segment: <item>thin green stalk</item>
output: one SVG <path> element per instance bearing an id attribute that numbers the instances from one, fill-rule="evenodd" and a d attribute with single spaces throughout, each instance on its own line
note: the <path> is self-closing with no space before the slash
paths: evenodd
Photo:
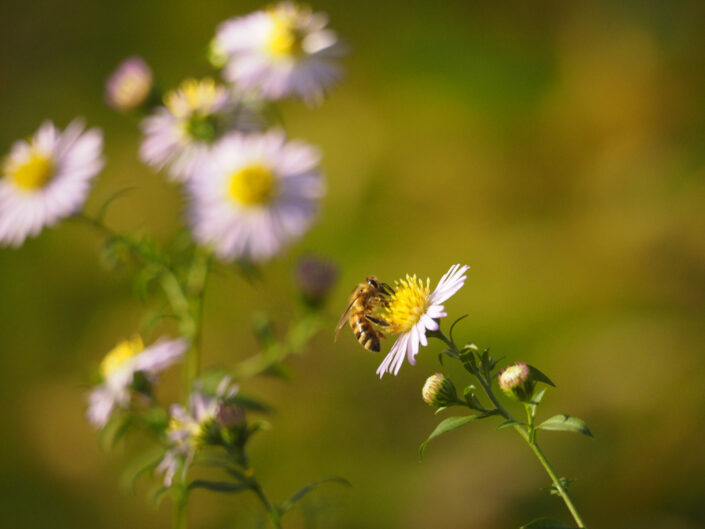
<path id="1" fill-rule="evenodd" d="M 530 447 L 550 477 L 554 486 L 559 493 L 569 511 L 573 517 L 579 528 L 584 528 L 585 524 L 568 493 L 563 485 L 541 449 L 535 441 L 535 431 L 533 425 L 533 417 L 527 407 L 527 413 L 529 417 L 529 422 L 528 427 L 518 424 L 513 425 L 515 430 Z M 512 414 L 500 403 L 494 394 L 491 387 L 491 382 L 484 377 L 478 370 L 473 369 L 472 374 L 478 379 L 486 394 L 496 408 L 506 420 L 516 421 Z M 443 341 L 449 347 L 455 358 L 460 358 L 460 351 L 453 341 L 451 340 L 440 330 L 428 334 Z"/>
<path id="2" fill-rule="evenodd" d="M 253 478 L 251 477 L 252 489 L 260 500 L 264 507 L 272 524 L 275 529 L 281 529 L 281 516 L 276 507 L 271 504 L 258 482 Z"/>
<path id="3" fill-rule="evenodd" d="M 571 514 L 578 525 L 579 528 L 584 528 L 585 524 L 577 510 L 565 488 L 562 484 L 557 475 L 548 461 L 543 452 L 536 442 L 530 442 L 527 440 L 528 443 L 546 471 L 551 478 L 555 487 L 558 491 Z"/>

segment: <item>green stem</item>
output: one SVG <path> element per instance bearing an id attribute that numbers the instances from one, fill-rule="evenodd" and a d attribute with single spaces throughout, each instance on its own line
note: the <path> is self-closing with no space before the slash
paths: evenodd
<path id="1" fill-rule="evenodd" d="M 281 515 L 277 508 L 271 504 L 260 485 L 254 478 L 251 477 L 252 489 L 260 500 L 264 507 L 272 524 L 275 529 L 281 529 Z"/>
<path id="2" fill-rule="evenodd" d="M 584 528 L 585 525 L 572 500 L 545 456 L 543 452 L 536 442 L 530 442 L 527 440 L 528 443 L 546 471 L 551 478 L 555 488 L 557 489 L 567 507 L 577 524 L 579 528 Z"/>
<path id="3" fill-rule="evenodd" d="M 180 497 L 175 503 L 174 525 L 174 529 L 187 529 L 186 505 L 185 496 Z"/>
<path id="4" fill-rule="evenodd" d="M 548 474 L 579 528 L 584 528 L 585 524 L 575 506 L 567 491 L 563 485 L 541 449 L 535 441 L 535 431 L 533 425 L 533 418 L 527 407 L 527 413 L 529 417 L 529 427 L 515 423 L 514 428 L 517 432 L 528 444 Z M 494 394 L 491 387 L 491 382 L 485 378 L 479 370 L 473 368 L 472 373 L 479 381 L 488 397 L 499 412 L 506 420 L 517 421 L 512 415 L 498 400 Z M 456 358 L 460 358 L 460 351 L 453 341 L 451 340 L 440 330 L 428 334 L 429 336 L 438 338 L 446 344 Z"/>

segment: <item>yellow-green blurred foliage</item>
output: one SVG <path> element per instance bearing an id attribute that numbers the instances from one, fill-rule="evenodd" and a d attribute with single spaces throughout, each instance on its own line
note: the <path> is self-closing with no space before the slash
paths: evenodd
<path id="1" fill-rule="evenodd" d="M 325 11 L 350 46 L 344 82 L 318 110 L 291 102 L 282 107 L 290 134 L 321 146 L 328 188 L 319 223 L 291 253 L 265 266 L 264 284 L 249 285 L 231 273 L 211 278 L 205 308 L 204 363 L 225 365 L 255 352 L 248 324 L 251 309 L 268 308 L 284 323 L 294 307 L 291 268 L 305 250 L 329 256 L 342 266 L 341 280 L 327 308 L 331 328 L 316 338 L 306 355 L 294 360 L 292 381 L 257 380 L 244 388 L 276 405 L 272 429 L 253 442 L 253 463 L 274 497 L 281 500 L 306 481 L 329 475 L 345 475 L 354 485 L 349 491 L 333 485 L 312 496 L 284 523 L 291 528 L 505 528 L 548 514 L 568 520 L 564 505 L 541 489 L 548 479 L 519 437 L 480 422 L 433 442 L 419 463 L 416 448 L 438 421 L 419 398 L 423 380 L 437 369 L 438 344 L 421 351 L 418 364 L 379 381 L 374 372 L 381 358 L 362 350 L 349 333 L 333 345 L 333 328 L 352 285 L 369 272 L 389 281 L 408 272 L 437 279 L 455 261 L 472 265 L 466 287 L 446 305 L 452 318 L 468 312 L 459 339 L 491 347 L 496 355 L 537 364 L 558 384 L 545 398 L 544 413 L 570 412 L 588 421 L 596 439 L 557 433 L 542 435 L 546 450 L 563 476 L 577 478 L 572 491 L 590 527 L 692 529 L 705 526 L 705 409 L 703 344 L 705 304 L 705 9 L 701 2 L 399 2 L 320 0 L 313 7 Z M 171 509 L 167 500 L 156 511 L 146 503 L 144 483 L 133 494 L 119 483 L 130 448 L 106 455 L 83 416 L 91 371 L 119 338 L 133 334 L 145 312 L 132 293 L 129 274 L 107 272 L 96 255 L 101 241 L 90 229 L 67 221 L 17 250 L 0 250 L 0 393 L 1 397 L 0 506 L 3 526 L 18 528 L 169 528 Z M 106 220 L 118 229 L 140 230 L 165 240 L 183 221 L 183 200 L 176 188 L 139 163 L 137 126 L 103 104 L 103 80 L 120 60 L 136 52 L 146 57 L 163 88 L 208 70 L 203 54 L 219 20 L 261 7 L 252 1 L 1 1 L 0 10 L 0 148 L 7 153 L 13 140 L 31 134 L 46 117 L 63 127 L 77 114 L 105 130 L 107 165 L 87 203 L 90 210 L 120 187 L 139 188 L 113 206 Z M 216 496 L 195 492 L 190 515 L 193 527 L 256 527 L 259 506 L 249 497 Z M 177 394 L 177 369 L 165 379 L 165 395 Z M 462 372 L 451 371 L 456 383 L 469 383 Z"/>

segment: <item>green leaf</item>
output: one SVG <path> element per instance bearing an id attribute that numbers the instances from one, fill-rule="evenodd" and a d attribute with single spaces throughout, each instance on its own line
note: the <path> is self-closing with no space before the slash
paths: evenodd
<path id="1" fill-rule="evenodd" d="M 138 188 L 134 187 L 128 187 L 119 190 L 112 194 L 100 207 L 98 211 L 95 216 L 98 221 L 102 222 L 109 206 L 116 200 L 121 197 Z"/>
<path id="2" fill-rule="evenodd" d="M 164 455 L 163 449 L 158 449 L 160 450 L 152 451 L 144 456 L 137 459 L 130 464 L 123 475 L 123 484 L 133 492 L 135 491 L 135 487 L 138 480 L 142 475 L 155 469 L 163 459 Z"/>
<path id="3" fill-rule="evenodd" d="M 561 431 L 570 431 L 580 433 L 590 437 L 594 437 L 585 423 L 585 422 L 578 418 L 564 414 L 558 414 L 548 419 L 536 427 L 537 429 Z"/>
<path id="4" fill-rule="evenodd" d="M 158 506 L 160 503 L 165 493 L 170 490 L 169 487 L 163 486 L 161 486 L 153 493 L 150 500 L 153 505 Z"/>
<path id="5" fill-rule="evenodd" d="M 561 494 L 555 483 L 552 483 L 550 486 L 544 487 L 540 490 L 546 490 L 550 491 L 550 494 L 560 496 Z M 574 480 L 568 478 L 562 477 L 558 479 L 558 480 L 563 489 L 567 490 L 570 485 Z"/>
<path id="6" fill-rule="evenodd" d="M 547 388 L 542 388 L 542 389 L 534 393 L 530 402 L 530 404 L 534 406 L 538 406 L 540 403 L 545 393 L 546 389 Z"/>
<path id="7" fill-rule="evenodd" d="M 443 420 L 438 425 L 425 441 L 421 445 L 419 451 L 419 458 L 421 459 L 429 442 L 435 438 L 441 435 L 454 430 L 484 416 L 479 415 L 471 415 L 469 416 L 460 416 L 450 417 Z"/>
<path id="8" fill-rule="evenodd" d="M 297 502 L 307 494 L 319 486 L 326 483 L 338 483 L 348 487 L 352 486 L 346 479 L 339 477 L 331 477 L 329 478 L 325 478 L 308 484 L 303 487 L 278 507 L 280 513 L 282 514 L 292 508 L 295 503 Z"/>
<path id="9" fill-rule="evenodd" d="M 522 425 L 523 423 L 519 421 L 513 420 L 508 420 L 496 426 L 496 430 L 500 430 L 517 425 Z"/>
<path id="10" fill-rule="evenodd" d="M 241 482 L 237 483 L 231 482 L 224 482 L 200 480 L 194 480 L 188 485 L 188 489 L 191 490 L 199 488 L 222 493 L 233 493 L 251 489 L 252 485 L 248 482 Z"/>
<path id="11" fill-rule="evenodd" d="M 532 521 L 525 525 L 524 525 L 519 529 L 573 529 L 572 526 L 568 526 L 561 522 L 554 519 L 548 518 L 541 518 Z"/>
<path id="12" fill-rule="evenodd" d="M 461 321 L 469 316 L 468 314 L 465 314 L 456 319 L 451 325 L 449 331 L 449 337 L 450 341 L 454 343 L 453 332 L 454 329 L 457 324 Z"/>
<path id="13" fill-rule="evenodd" d="M 533 366 L 528 365 L 530 372 L 530 376 L 536 381 L 545 383 L 555 388 L 555 384 L 550 380 L 548 376 L 547 376 L 537 368 Z"/>

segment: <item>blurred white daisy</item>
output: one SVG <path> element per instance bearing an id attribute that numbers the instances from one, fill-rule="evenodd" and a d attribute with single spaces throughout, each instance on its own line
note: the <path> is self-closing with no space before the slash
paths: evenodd
<path id="1" fill-rule="evenodd" d="M 225 261 L 240 259 L 259 261 L 272 257 L 285 245 L 305 232 L 314 218 L 324 187 L 318 167 L 320 155 L 316 149 L 302 142 L 287 140 L 281 131 L 276 130 L 263 134 L 244 135 L 235 133 L 222 139 L 214 148 L 208 162 L 192 180 L 189 188 L 191 193 L 190 222 L 196 240 L 201 244 L 211 246 L 219 258 Z"/>
<path id="2" fill-rule="evenodd" d="M 312 13 L 309 8 L 290 2 L 282 2 L 265 11 L 258 11 L 246 16 L 229 19 L 219 26 L 212 47 L 227 58 L 222 75 L 239 89 L 256 91 L 262 98 L 275 100 L 292 95 L 309 102 L 316 102 L 324 96 L 327 88 L 334 84 L 340 77 L 340 71 L 334 60 L 343 54 L 343 47 L 334 32 L 326 28 L 329 18 L 323 13 Z"/>
<path id="3" fill-rule="evenodd" d="M 256 115 L 234 98 L 224 86 L 218 85 L 211 79 L 197 80 L 188 78 L 177 89 L 166 94 L 164 98 L 165 106 L 158 107 L 152 115 L 144 119 L 141 126 L 144 136 L 140 149 L 140 157 L 148 165 L 157 170 L 166 168 L 171 179 L 179 181 L 187 180 L 208 155 L 211 147 L 225 132 L 233 130 L 252 130 L 260 126 Z"/>
<path id="4" fill-rule="evenodd" d="M 124 340 L 108 353 L 101 363 L 100 368 L 100 373 L 102 381 L 90 394 L 87 415 L 89 422 L 99 428 L 105 426 L 115 408 L 126 408 L 130 402 L 130 390 L 136 373 L 141 372 L 151 384 L 156 382 L 156 375 L 181 359 L 188 346 L 187 340 L 181 339 L 167 340 L 161 339 L 146 349 L 141 338 L 137 336 L 129 340 Z"/>
<path id="5" fill-rule="evenodd" d="M 220 408 L 223 403 L 237 394 L 239 386 L 232 384 L 232 377 L 225 376 L 220 382 L 214 395 L 205 394 L 200 388 L 196 388 L 189 396 L 188 409 L 176 403 L 170 407 L 171 419 L 167 432 L 167 436 L 172 445 L 157 468 L 157 473 L 164 473 L 164 482 L 166 486 L 171 486 L 174 476 L 181 466 L 184 475 L 198 449 L 208 443 L 208 434 L 210 426 L 214 424 L 217 419 Z"/>
<path id="6" fill-rule="evenodd" d="M 102 134 L 97 128 L 85 131 L 82 121 L 74 119 L 62 133 L 49 121 L 44 123 L 29 141 L 22 140 L 15 142 L 3 164 L 0 182 L 0 246 L 7 245 L 18 247 L 30 236 L 35 236 L 46 226 L 52 226 L 61 219 L 72 215 L 81 209 L 89 193 L 91 181 L 104 167 L 102 152 L 103 144 Z"/>
<path id="7" fill-rule="evenodd" d="M 391 334 L 400 334 L 389 352 L 377 370 L 377 374 L 381 377 L 386 373 L 397 375 L 406 356 L 410 364 L 415 365 L 415 357 L 419 350 L 419 345 L 427 346 L 426 330 L 435 331 L 439 329 L 438 319 L 447 316 L 442 303 L 455 294 L 465 283 L 468 266 L 455 264 L 442 277 L 434 291 L 430 292 L 430 278 L 425 284 L 415 276 L 400 280 L 395 283 L 395 290 L 382 314 L 383 319 L 390 324 L 384 329 Z"/>
<path id="8" fill-rule="evenodd" d="M 137 108 L 144 103 L 152 88 L 153 78 L 151 69 L 141 57 L 133 56 L 123 61 L 109 77 L 106 83 L 105 92 L 105 99 L 108 105 L 119 111 L 124 112 Z"/>

